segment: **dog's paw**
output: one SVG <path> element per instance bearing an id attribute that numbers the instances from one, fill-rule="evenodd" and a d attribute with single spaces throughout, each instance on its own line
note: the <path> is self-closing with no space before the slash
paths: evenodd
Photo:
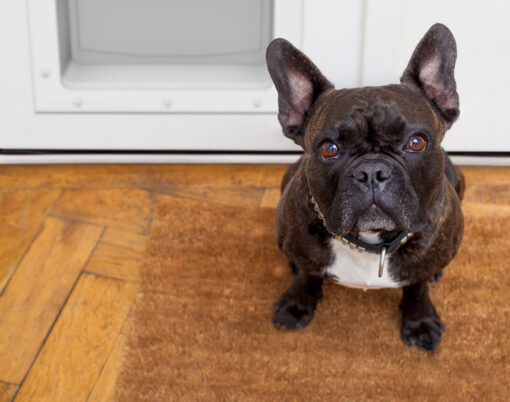
<path id="1" fill-rule="evenodd" d="M 435 273 L 429 280 L 429 282 L 437 282 L 442 278 L 443 274 L 443 269 L 441 269 Z"/>
<path id="2" fill-rule="evenodd" d="M 303 328 L 307 326 L 310 322 L 312 320 L 315 308 L 315 304 L 306 303 L 294 297 L 284 294 L 274 306 L 274 314 L 273 321 L 276 327 L 280 329 L 285 329 L 289 330 Z"/>
<path id="3" fill-rule="evenodd" d="M 410 346 L 416 346 L 420 349 L 426 351 L 431 352 L 440 345 L 442 333 L 444 332 L 444 326 L 438 315 L 435 315 L 415 320 L 404 319 L 401 334 L 403 341 Z"/>

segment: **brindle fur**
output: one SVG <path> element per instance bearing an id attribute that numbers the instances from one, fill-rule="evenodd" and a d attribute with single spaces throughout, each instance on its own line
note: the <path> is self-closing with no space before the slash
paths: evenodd
<path id="1" fill-rule="evenodd" d="M 330 231 L 345 234 L 353 225 L 345 217 L 347 204 L 356 208 L 358 194 L 348 194 L 351 187 L 353 166 L 364 158 L 379 158 L 392 166 L 392 194 L 388 202 L 397 211 L 394 216 L 401 229 L 415 233 L 411 239 L 393 253 L 389 267 L 390 275 L 404 286 L 400 308 L 403 314 L 402 339 L 409 344 L 431 352 L 439 344 L 444 327 L 428 295 L 428 281 L 439 280 L 442 270 L 454 257 L 460 245 L 463 231 L 463 219 L 460 204 L 464 189 L 464 176 L 453 164 L 440 145 L 446 131 L 458 116 L 458 99 L 453 75 L 456 53 L 454 38 L 446 27 L 436 23 L 419 44 L 399 85 L 336 90 L 308 58 L 283 39 L 276 40 L 267 48 L 268 67 L 279 94 L 280 120 L 285 135 L 304 148 L 305 154 L 288 169 L 282 180 L 282 194 L 276 214 L 277 243 L 297 272 L 296 280 L 275 305 L 274 322 L 278 328 L 292 329 L 306 326 L 312 318 L 316 304 L 320 297 L 324 268 L 330 264 L 333 258 L 329 244 L 331 236 L 317 217 L 310 199 L 311 191 L 325 215 Z M 426 133 L 429 143 L 425 152 L 413 153 L 405 151 L 407 140 L 413 132 Z M 341 154 L 337 160 L 324 160 L 320 155 L 320 144 L 326 140 L 340 144 Z M 431 60 L 442 63 L 441 76 L 429 73 L 426 69 Z M 396 232 L 387 232 L 382 237 L 391 238 Z"/>

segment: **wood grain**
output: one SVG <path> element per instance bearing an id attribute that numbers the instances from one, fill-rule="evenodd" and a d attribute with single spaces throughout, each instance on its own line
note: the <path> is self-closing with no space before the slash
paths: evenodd
<path id="1" fill-rule="evenodd" d="M 13 188 L 39 187 L 80 188 L 141 188 L 153 191 L 162 191 L 180 186 L 241 187 L 279 187 L 282 174 L 287 170 L 287 165 L 275 164 L 254 165 L 246 164 L 210 164 L 200 164 L 194 165 L 176 164 L 117 165 L 105 164 L 101 165 L 8 165 L 0 166 L 0 188 L 8 187 Z"/>
<path id="2" fill-rule="evenodd" d="M 477 184 L 472 184 L 467 186 L 465 193 L 464 200 L 467 202 L 477 202 L 497 204 L 504 205 L 510 205 L 510 177 L 509 179 L 509 183 L 505 184 Z"/>
<path id="3" fill-rule="evenodd" d="M 465 176 L 467 185 L 470 186 L 478 184 L 491 185 L 506 185 L 510 184 L 510 167 L 506 166 L 461 166 L 461 169 Z"/>
<path id="4" fill-rule="evenodd" d="M 70 189 L 63 192 L 53 210 L 52 215 L 59 217 L 93 223 L 99 225 L 117 229 L 128 232 L 142 234 L 148 234 L 152 212 L 152 203 L 151 196 L 147 191 L 138 189 Z"/>
<path id="5" fill-rule="evenodd" d="M 221 187 L 199 186 L 193 185 L 195 186 L 177 186 L 170 189 L 160 189 L 156 190 L 157 194 L 171 195 L 176 197 L 204 201 L 221 205 L 244 206 L 258 206 L 263 198 L 265 192 L 265 188 L 247 187 L 234 188 L 232 187 Z"/>
<path id="6" fill-rule="evenodd" d="M 83 274 L 28 375 L 17 396 L 17 401 L 79 401 L 86 400 L 107 358 L 115 343 L 118 334 L 135 296 L 136 285 L 122 281 L 105 278 L 90 274 Z"/>
<path id="7" fill-rule="evenodd" d="M 510 216 L 510 205 L 493 204 L 489 203 L 467 202 L 463 204 L 462 208 L 465 219 L 469 219 L 472 215 L 474 217 L 489 216 L 497 216 L 506 217 Z"/>
<path id="8" fill-rule="evenodd" d="M 107 164 L 99 165 L 8 165 L 0 166 L 0 188 L 30 188 L 34 187 L 83 188 L 142 188 L 152 191 L 162 191 L 179 186 L 242 187 L 279 187 L 281 179 L 288 166 L 284 164 L 215 165 L 199 164 L 195 165 L 175 164 L 118 165 Z M 508 184 L 509 167 L 493 166 L 462 166 L 462 170 L 469 179 L 469 184 L 483 183 L 488 184 Z"/>
<path id="9" fill-rule="evenodd" d="M 12 383 L 20 383 L 30 366 L 42 342 L 50 329 L 62 306 L 99 238 L 103 228 L 92 225 L 59 220 L 54 218 L 48 218 L 41 233 L 37 237 L 14 274 L 0 301 L 0 380 Z"/>
<path id="10" fill-rule="evenodd" d="M 85 268 L 86 271 L 124 280 L 138 282 L 141 262 L 142 264 L 147 238 L 147 236 L 119 231 L 114 229 L 107 229 L 103 235 L 92 255 Z"/>
<path id="11" fill-rule="evenodd" d="M 93 402 L 95 401 L 100 402 L 113 401 L 114 399 L 115 386 L 118 372 L 126 343 L 126 334 L 120 333 L 104 367 L 103 368 L 88 400 L 88 402 Z"/>
<path id="12" fill-rule="evenodd" d="M 278 204 L 281 194 L 280 188 L 269 188 L 267 189 L 266 189 L 263 197 L 260 204 L 260 207 L 276 208 Z"/>
<path id="13" fill-rule="evenodd" d="M 5 383 L 0 381 L 0 402 L 10 402 L 16 391 L 18 387 L 18 385 Z"/>
<path id="14" fill-rule="evenodd" d="M 2 220 L 0 227 L 0 295 L 6 284 L 34 236 L 40 228 L 44 219 L 51 208 L 53 203 L 61 192 L 57 189 L 43 190 L 12 190 L 8 189 L 0 192 L 0 216 Z"/>

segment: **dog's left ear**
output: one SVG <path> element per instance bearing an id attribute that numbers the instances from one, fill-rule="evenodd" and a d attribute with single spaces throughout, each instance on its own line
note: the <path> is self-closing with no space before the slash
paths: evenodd
<path id="1" fill-rule="evenodd" d="M 316 66 L 301 52 L 289 42 L 283 39 L 275 39 L 268 46 L 266 56 L 268 70 L 277 90 L 279 111 L 278 117 L 285 135 L 295 141 L 298 145 L 303 146 L 304 128 L 306 120 L 313 105 L 320 94 L 333 86 L 322 74 Z"/>
<path id="2" fill-rule="evenodd" d="M 441 24 L 435 24 L 429 30 L 418 44 L 402 77 L 400 82 L 407 83 L 411 83 L 417 85 L 428 99 L 432 101 L 440 113 L 448 129 L 459 115 L 459 102 L 454 75 L 454 70 L 457 52 L 455 39 L 449 29 L 445 26 Z"/>

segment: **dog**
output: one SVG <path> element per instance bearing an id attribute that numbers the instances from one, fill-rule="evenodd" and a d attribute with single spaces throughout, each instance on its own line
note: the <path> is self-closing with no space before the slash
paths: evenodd
<path id="1" fill-rule="evenodd" d="M 275 39 L 268 45 L 266 57 L 269 72 L 278 94 L 278 118 L 284 134 L 304 149 L 304 154 L 288 170 L 282 179 L 281 196 L 276 213 L 276 232 L 278 245 L 297 277 L 275 304 L 273 321 L 277 328 L 291 330 L 307 326 L 312 319 L 317 303 L 322 296 L 323 279 L 329 279 L 345 286 L 364 289 L 389 288 L 403 288 L 400 310 L 402 315 L 401 336 L 405 343 L 432 352 L 440 343 L 444 326 L 429 296 L 428 282 L 439 280 L 443 270 L 455 256 L 462 240 L 463 220 L 461 201 L 465 185 L 463 174 L 451 161 L 440 145 L 445 133 L 459 116 L 459 102 L 454 75 L 456 44 L 452 33 L 443 24 L 434 24 L 418 44 L 398 84 L 337 90 L 305 55 L 284 39 Z"/>

